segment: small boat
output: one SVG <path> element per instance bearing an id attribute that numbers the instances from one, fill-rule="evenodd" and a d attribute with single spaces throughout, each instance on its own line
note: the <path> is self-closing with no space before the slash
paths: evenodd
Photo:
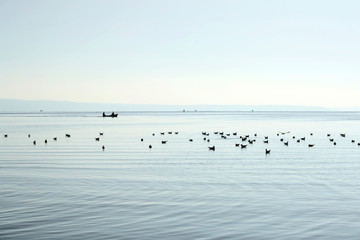
<path id="1" fill-rule="evenodd" d="M 118 117 L 118 114 L 116 114 L 113 112 L 109 115 L 105 114 L 105 112 L 103 112 L 102 116 L 105 117 L 110 117 L 115 118 L 113 117 Z"/>

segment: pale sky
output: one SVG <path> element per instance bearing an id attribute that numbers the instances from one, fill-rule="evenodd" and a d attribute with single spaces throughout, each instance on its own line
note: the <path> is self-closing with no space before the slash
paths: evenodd
<path id="1" fill-rule="evenodd" d="M 215 0 L 129 0 L 125 1 L 59 0 L 0 0 L 0 70 L 1 98 L 33 100 L 64 100 L 80 102 L 127 103 L 140 104 L 229 104 L 256 105 L 271 104 L 334 107 L 360 107 L 360 1 L 302 0 Z"/>

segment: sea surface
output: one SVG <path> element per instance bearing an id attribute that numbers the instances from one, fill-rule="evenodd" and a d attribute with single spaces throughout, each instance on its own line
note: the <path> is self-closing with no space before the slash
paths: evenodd
<path id="1" fill-rule="evenodd" d="M 175 239 L 360 239 L 360 134 L 360 112 L 119 112 L 119 118 L 103 118 L 99 112 L 66 113 L 62 112 L 38 113 L 0 113 L 0 239 Z M 237 143 L 247 145 L 246 148 L 236 147 Z M 209 150 L 208 146 L 215 146 L 215 151 Z M 265 149 L 271 149 L 270 154 L 265 154 Z M 250 136 L 243 142 L 240 137 Z M 263 142 L 266 136 L 269 140 L 268 144 Z M 251 145 L 247 140 L 256 140 Z"/>

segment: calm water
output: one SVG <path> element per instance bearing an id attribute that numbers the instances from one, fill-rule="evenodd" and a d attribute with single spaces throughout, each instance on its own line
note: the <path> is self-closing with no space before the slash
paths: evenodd
<path id="1" fill-rule="evenodd" d="M 156 113 L 138 113 L 120 113 L 118 118 L 102 118 L 100 113 L 64 113 L 0 114 L 0 239 L 330 239 L 360 239 L 360 233 L 360 134 L 360 112 L 286 112 Z M 242 143 L 240 136 L 248 135 L 257 141 L 245 148 L 235 147 L 235 143 Z M 215 131 L 230 133 L 226 140 L 222 138 Z M 269 136 L 269 144 L 263 143 L 264 136 Z M 336 141 L 337 145 L 330 142 L 327 133 Z M 216 146 L 216 151 L 209 151 L 207 146 Z M 100 132 L 104 132 L 99 141 L 95 141 Z M 265 148 L 271 149 L 271 153 L 265 156 Z M 291 133 L 277 136 L 279 131 Z M 209 136 L 203 136 L 201 132 L 210 132 Z M 300 137 L 305 137 L 305 141 L 297 142 Z M 286 147 L 281 139 L 290 143 Z M 346 137 L 340 137 L 340 133 L 346 133 Z M 66 138 L 64 134 L 71 134 L 71 138 Z M 161 144 L 161 140 L 167 140 L 167 144 Z M 312 149 L 307 144 L 316 144 Z M 204 141 L 205 137 L 211 141 Z"/>

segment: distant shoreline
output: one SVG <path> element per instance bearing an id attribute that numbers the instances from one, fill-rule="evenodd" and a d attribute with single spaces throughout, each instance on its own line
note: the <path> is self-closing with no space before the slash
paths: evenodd
<path id="1" fill-rule="evenodd" d="M 0 99 L 0 112 L 40 112 L 42 110 L 44 112 L 110 112 L 114 111 L 121 112 L 160 112 L 158 111 L 167 112 L 247 112 L 286 111 L 330 111 L 360 111 L 360 107 L 338 108 L 328 108 L 316 106 L 304 106 L 282 105 L 161 105 L 139 104 L 102 103 L 83 103 L 67 101 L 29 100 L 5 99 Z"/>

